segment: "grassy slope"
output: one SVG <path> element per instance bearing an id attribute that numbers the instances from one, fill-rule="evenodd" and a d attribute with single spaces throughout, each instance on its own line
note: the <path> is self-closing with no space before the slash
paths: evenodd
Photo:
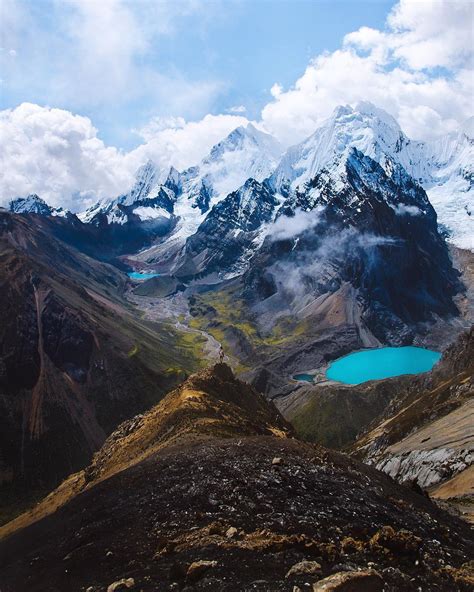
<path id="1" fill-rule="evenodd" d="M 240 286 L 232 285 L 196 295 L 191 306 L 191 313 L 193 317 L 190 323 L 192 327 L 208 332 L 223 345 L 224 349 L 232 353 L 240 362 L 236 370 L 242 372 L 252 369 L 256 361 L 268 359 L 281 348 L 296 342 L 302 337 L 308 329 L 307 323 L 303 321 L 298 321 L 288 316 L 276 320 L 270 332 L 263 334 L 259 328 L 256 317 L 249 309 L 240 293 Z"/>

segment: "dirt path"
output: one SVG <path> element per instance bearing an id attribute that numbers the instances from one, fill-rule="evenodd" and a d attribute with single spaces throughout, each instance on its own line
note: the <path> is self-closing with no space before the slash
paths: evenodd
<path id="1" fill-rule="evenodd" d="M 221 348 L 221 343 L 210 334 L 202 330 L 191 327 L 189 323 L 192 317 L 189 312 L 187 297 L 182 292 L 166 298 L 158 298 L 142 296 L 136 296 L 130 291 L 126 296 L 128 300 L 136 306 L 144 315 L 148 320 L 174 323 L 174 327 L 179 331 L 198 335 L 206 340 L 203 346 L 203 352 L 206 358 L 212 362 L 219 360 Z M 236 360 L 226 355 L 223 360 L 233 367 L 237 364 Z"/>

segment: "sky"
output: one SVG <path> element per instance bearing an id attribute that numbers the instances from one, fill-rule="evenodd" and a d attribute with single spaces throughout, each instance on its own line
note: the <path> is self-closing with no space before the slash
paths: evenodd
<path id="1" fill-rule="evenodd" d="M 238 126 L 251 121 L 263 130 L 276 136 L 285 147 L 300 141 L 313 132 L 337 105 L 369 100 L 391 113 L 410 137 L 426 140 L 454 131 L 472 114 L 473 90 L 473 3 L 469 0 L 331 1 L 303 0 L 0 0 L 0 205 L 16 196 L 35 192 L 52 204 L 81 210 L 100 198 L 112 197 L 127 190 L 139 165 L 151 157 L 163 170 L 174 164 L 179 170 L 197 163 L 213 145 Z"/>

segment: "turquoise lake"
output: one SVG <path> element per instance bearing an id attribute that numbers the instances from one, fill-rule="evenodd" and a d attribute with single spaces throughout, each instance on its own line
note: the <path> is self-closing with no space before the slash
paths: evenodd
<path id="1" fill-rule="evenodd" d="M 154 277 L 158 277 L 160 274 L 156 273 L 146 273 L 134 272 L 130 272 L 127 274 L 131 279 L 140 280 L 146 280 Z"/>
<path id="2" fill-rule="evenodd" d="M 412 346 L 407 347 L 389 347 L 355 352 L 332 362 L 326 373 L 328 379 L 348 384 L 356 385 L 371 380 L 377 380 L 405 374 L 416 374 L 429 371 L 442 358 L 439 352 Z"/>
<path id="3" fill-rule="evenodd" d="M 312 374 L 304 373 L 300 373 L 302 374 L 297 374 L 293 376 L 293 379 L 298 380 L 296 381 L 314 382 L 314 377 Z"/>

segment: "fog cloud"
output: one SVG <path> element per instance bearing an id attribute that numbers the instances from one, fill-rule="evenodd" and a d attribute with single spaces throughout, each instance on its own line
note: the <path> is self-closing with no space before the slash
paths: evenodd
<path id="1" fill-rule="evenodd" d="M 324 209 L 321 205 L 308 212 L 298 208 L 292 216 L 282 215 L 275 221 L 268 235 L 271 241 L 285 240 L 293 238 L 302 234 L 308 230 L 316 227 L 321 222 L 321 215 Z"/>

